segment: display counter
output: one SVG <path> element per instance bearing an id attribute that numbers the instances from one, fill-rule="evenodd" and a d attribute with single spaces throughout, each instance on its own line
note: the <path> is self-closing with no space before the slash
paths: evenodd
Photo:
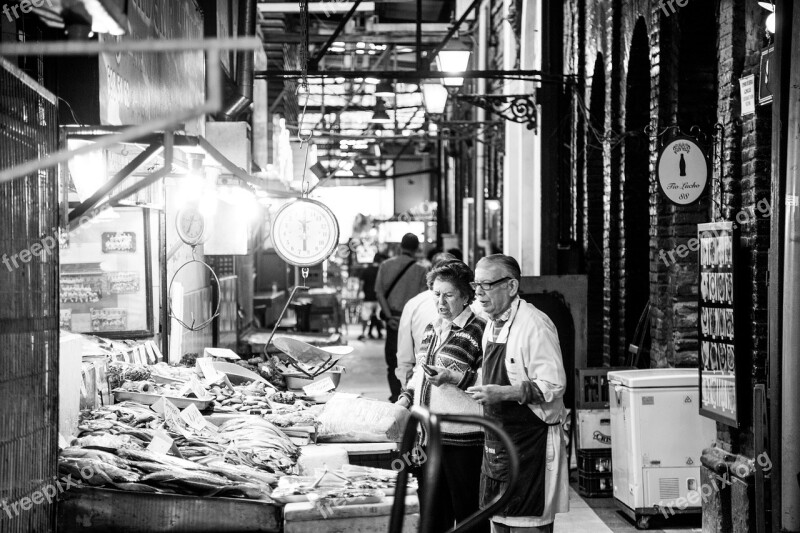
<path id="1" fill-rule="evenodd" d="M 341 532 L 356 533 L 384 533 L 389 531 L 390 518 L 393 502 L 392 498 L 387 498 L 382 502 L 358 505 L 352 505 L 333 507 L 325 511 L 324 517 L 320 510 L 308 502 L 291 503 L 287 504 L 284 510 L 284 533 L 337 533 Z M 401 532 L 406 533 L 413 533 L 418 531 L 419 519 L 419 505 L 418 496 L 406 496 L 405 507 L 405 516 Z"/>
<path id="2" fill-rule="evenodd" d="M 61 495 L 57 507 L 59 531 L 63 533 L 81 532 L 86 533 L 104 533 L 111 531 L 118 533 L 153 532 L 221 533 L 230 532 L 244 533 L 248 532 L 279 533 L 282 527 L 282 507 L 278 504 L 245 499 L 142 493 L 103 488 L 84 487 L 79 489 L 70 489 Z"/>

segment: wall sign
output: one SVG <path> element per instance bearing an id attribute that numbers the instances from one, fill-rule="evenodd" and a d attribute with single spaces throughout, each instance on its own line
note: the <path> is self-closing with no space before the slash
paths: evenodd
<path id="1" fill-rule="evenodd" d="M 774 70 L 774 45 L 765 50 L 761 54 L 759 80 L 759 105 L 770 103 L 773 99 L 772 82 Z"/>
<path id="2" fill-rule="evenodd" d="M 699 200 L 707 186 L 709 174 L 709 163 L 704 151 L 693 138 L 678 135 L 662 147 L 659 153 L 656 168 L 659 188 L 669 201 L 677 205 L 689 205 Z"/>
<path id="3" fill-rule="evenodd" d="M 735 427 L 739 425 L 740 419 L 738 407 L 742 401 L 738 394 L 741 388 L 737 386 L 737 366 L 734 304 L 736 300 L 734 293 L 734 269 L 737 239 L 732 222 L 698 224 L 699 254 L 699 293 L 698 322 L 700 353 L 699 361 L 700 369 L 700 414 Z"/>
<path id="4" fill-rule="evenodd" d="M 136 232 L 103 232 L 101 236 L 101 245 L 102 253 L 136 253 Z"/>
<path id="5" fill-rule="evenodd" d="M 755 78 L 753 74 L 740 79 L 741 116 L 744 116 L 755 113 L 756 104 L 755 103 Z"/>
<path id="6" fill-rule="evenodd" d="M 137 124 L 156 118 L 161 118 L 180 109 L 186 109 L 203 104 L 205 97 L 205 62 L 203 54 L 198 52 L 160 53 L 127 52 L 99 54 L 99 109 L 102 124 L 122 125 Z M 203 17 L 195 0 L 172 0 L 168 2 L 153 0 L 131 0 L 127 5 L 127 40 L 203 39 Z M 204 135 L 204 118 L 195 117 L 185 123 L 186 134 Z M 102 42 L 120 42 L 120 37 L 102 35 L 98 38 Z"/>

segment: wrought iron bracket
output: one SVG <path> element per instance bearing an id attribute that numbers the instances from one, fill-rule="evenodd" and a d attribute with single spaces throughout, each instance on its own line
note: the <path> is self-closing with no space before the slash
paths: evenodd
<path id="1" fill-rule="evenodd" d="M 538 115 L 536 105 L 535 93 L 529 94 L 505 95 L 480 95 L 476 94 L 454 95 L 455 99 L 480 107 L 507 120 L 518 123 L 525 124 L 527 129 L 537 131 L 538 125 Z"/>

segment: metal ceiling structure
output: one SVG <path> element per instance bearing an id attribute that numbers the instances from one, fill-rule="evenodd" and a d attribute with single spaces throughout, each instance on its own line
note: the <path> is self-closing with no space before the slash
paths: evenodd
<path id="1" fill-rule="evenodd" d="M 423 81 L 446 83 L 449 78 L 465 79 L 463 89 L 448 87 L 451 102 L 479 105 L 502 117 L 535 126 L 535 116 L 522 113 L 535 105 L 534 95 L 518 95 L 513 101 L 490 95 L 474 94 L 478 88 L 476 79 L 548 81 L 540 72 L 532 70 L 501 71 L 468 69 L 464 72 L 441 72 L 433 62 L 439 52 L 453 46 L 471 51 L 476 45 L 473 31 L 474 15 L 483 0 L 298 0 L 294 1 L 258 0 L 256 7 L 257 32 L 267 56 L 267 67 L 254 72 L 255 78 L 268 79 L 268 105 L 271 113 L 280 115 L 292 133 L 311 132 L 319 161 L 330 171 L 338 168 L 343 160 L 359 164 L 359 169 L 382 176 L 400 159 L 419 157 L 419 149 L 410 150 L 415 143 L 423 148 L 430 136 L 439 134 L 431 125 L 435 118 L 426 113 L 420 85 Z M 69 9 L 80 11 L 88 0 L 59 0 L 58 8 L 39 15 L 56 15 Z M 99 0 L 112 21 L 119 21 L 117 0 Z M 390 83 L 394 93 L 375 95 L 379 82 L 383 90 Z"/>
<path id="2" fill-rule="evenodd" d="M 479 77 L 533 79 L 540 75 L 537 71 L 477 71 L 450 73 L 432 69 L 433 57 L 453 40 L 469 50 L 474 47 L 471 24 L 481 0 L 391 0 L 363 1 L 301 0 L 297 2 L 278 2 L 261 0 L 258 5 L 261 34 L 268 57 L 268 69 L 255 72 L 255 77 L 269 80 L 270 108 L 285 117 L 288 127 L 295 132 L 312 132 L 319 160 L 330 172 L 338 168 L 342 160 L 351 160 L 382 177 L 400 158 L 419 158 L 418 150 L 409 149 L 416 144 L 423 146 L 429 135 L 430 118 L 425 112 L 420 85 L 420 81 L 457 77 L 472 80 Z M 394 95 L 380 98 L 374 94 L 379 81 L 393 84 Z M 375 124 L 373 114 L 378 106 L 389 116 L 383 124 Z"/>

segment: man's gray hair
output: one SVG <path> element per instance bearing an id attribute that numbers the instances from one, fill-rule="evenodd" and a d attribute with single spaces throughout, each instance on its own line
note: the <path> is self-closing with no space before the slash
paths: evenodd
<path id="1" fill-rule="evenodd" d="M 481 263 L 486 263 L 500 267 L 508 276 L 514 278 L 519 282 L 521 279 L 521 270 L 519 264 L 513 257 L 502 254 L 491 254 L 480 259 L 476 267 L 481 265 Z"/>

